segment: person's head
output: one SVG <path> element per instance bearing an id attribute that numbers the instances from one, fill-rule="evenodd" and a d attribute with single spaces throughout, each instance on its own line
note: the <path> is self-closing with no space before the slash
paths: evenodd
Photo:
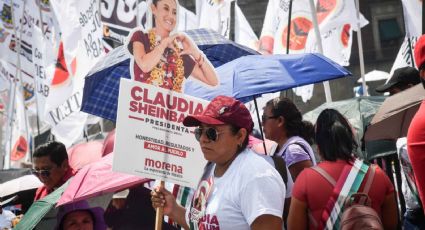
<path id="1" fill-rule="evenodd" d="M 422 35 L 418 40 L 414 48 L 414 53 L 415 61 L 419 71 L 422 84 L 425 89 L 425 35 Z"/>
<path id="2" fill-rule="evenodd" d="M 286 98 L 276 98 L 268 101 L 263 109 L 262 123 L 264 132 L 266 138 L 277 142 L 283 137 L 289 138 L 293 136 L 299 136 L 303 138 L 311 144 L 313 136 L 313 125 L 309 122 L 302 120 L 302 115 L 296 106 L 290 99 Z"/>
<path id="3" fill-rule="evenodd" d="M 126 203 L 127 197 L 129 193 L 129 189 L 125 189 L 125 190 L 118 192 L 114 194 L 111 201 L 111 205 L 117 209 L 123 209 L 126 205 Z"/>
<path id="4" fill-rule="evenodd" d="M 253 122 L 249 111 L 242 102 L 226 96 L 217 96 L 210 102 L 201 115 L 196 115 L 188 116 L 184 119 L 183 124 L 190 127 L 197 126 L 199 127 L 195 130 L 195 137 L 199 142 L 206 160 L 219 164 L 227 162 L 232 159 L 246 148 L 248 144 L 249 135 L 253 129 Z"/>
<path id="5" fill-rule="evenodd" d="M 57 221 L 56 230 L 106 230 L 106 225 L 103 218 L 104 213 L 103 209 L 99 207 L 95 207 L 91 208 L 85 200 L 67 204 L 60 207 L 57 216 Z"/>
<path id="6" fill-rule="evenodd" d="M 156 28 L 165 30 L 169 33 L 173 31 L 176 27 L 178 18 L 178 5 L 179 5 L 177 0 L 152 0 L 151 8 L 153 19 L 153 24 Z"/>
<path id="7" fill-rule="evenodd" d="M 379 86 L 374 90 L 377 92 L 382 93 L 389 92 L 390 96 L 405 90 L 421 82 L 420 81 L 419 71 L 412 67 L 403 67 L 395 70 L 392 76 L 388 82 L 383 85 Z"/>
<path id="8" fill-rule="evenodd" d="M 319 115 L 316 122 L 315 129 L 315 141 L 318 147 L 319 153 L 321 157 L 325 160 L 329 161 L 344 160 L 348 161 L 353 159 L 353 154 L 356 150 L 358 146 L 354 136 L 353 130 L 347 119 L 341 114 L 337 110 L 331 109 L 324 109 Z"/>
<path id="9" fill-rule="evenodd" d="M 87 210 L 77 210 L 67 214 L 63 221 L 63 230 L 93 230 L 94 226 L 94 218 L 91 212 Z"/>
<path id="10" fill-rule="evenodd" d="M 44 144 L 40 146 L 35 150 L 33 154 L 34 168 L 33 172 L 48 189 L 51 189 L 60 186 L 64 175 L 68 171 L 70 167 L 68 161 L 68 155 L 65 146 L 59 142 L 53 141 Z"/>

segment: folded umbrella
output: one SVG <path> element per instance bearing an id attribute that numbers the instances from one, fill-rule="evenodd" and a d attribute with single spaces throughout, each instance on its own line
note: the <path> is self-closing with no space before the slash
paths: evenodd
<path id="1" fill-rule="evenodd" d="M 365 140 L 395 139 L 406 136 L 411 121 L 419 108 L 420 104 L 425 98 L 425 91 L 422 84 L 419 84 L 415 86 L 387 98 L 376 113 L 366 131 Z"/>
<path id="2" fill-rule="evenodd" d="M 113 152 L 104 157 L 99 161 L 87 165 L 78 171 L 71 181 L 68 187 L 58 201 L 57 206 L 94 197 L 105 194 L 123 190 L 137 184 L 145 183 L 152 180 L 126 174 L 112 171 L 112 166 Z"/>

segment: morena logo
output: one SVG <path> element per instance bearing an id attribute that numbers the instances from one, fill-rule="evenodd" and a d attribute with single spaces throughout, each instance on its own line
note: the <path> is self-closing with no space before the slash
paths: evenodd
<path id="1" fill-rule="evenodd" d="M 158 169 L 160 169 L 173 172 L 176 173 L 183 174 L 183 167 L 178 165 L 173 164 L 166 162 L 146 158 L 145 161 L 145 167 L 152 167 Z"/>

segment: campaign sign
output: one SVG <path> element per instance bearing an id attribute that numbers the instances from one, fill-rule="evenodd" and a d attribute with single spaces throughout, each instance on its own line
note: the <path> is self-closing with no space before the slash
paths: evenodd
<path id="1" fill-rule="evenodd" d="M 201 114 L 208 102 L 203 100 L 162 88 L 127 79 L 121 78 L 118 105 L 114 153 L 113 166 L 114 171 L 132 174 L 143 177 L 162 180 L 189 187 L 195 188 L 202 174 L 206 163 L 199 144 L 194 137 L 194 127 L 186 127 L 181 123 L 187 115 L 194 115 Z"/>

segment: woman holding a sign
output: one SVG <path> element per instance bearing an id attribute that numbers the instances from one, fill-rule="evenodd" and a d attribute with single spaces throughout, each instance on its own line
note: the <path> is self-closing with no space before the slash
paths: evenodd
<path id="1" fill-rule="evenodd" d="M 271 164 L 248 148 L 248 137 L 253 128 L 253 122 L 250 113 L 243 103 L 232 98 L 224 96 L 218 96 L 212 100 L 201 115 L 187 116 L 182 123 L 188 127 L 197 126 L 194 132 L 196 138 L 199 142 L 205 158 L 209 162 L 205 167 L 203 174 L 196 190 L 190 206 L 187 210 L 183 207 L 177 204 L 175 199 L 170 192 L 161 187 L 152 191 L 152 203 L 154 208 L 163 207 L 164 214 L 169 216 L 186 229 L 231 229 L 235 230 L 244 229 L 282 229 L 282 217 L 286 188 L 281 177 Z"/>
<path id="2" fill-rule="evenodd" d="M 218 86 L 218 79 L 213 67 L 206 58 L 189 37 L 181 33 L 173 33 L 176 27 L 177 22 L 178 0 L 152 0 L 150 7 L 153 17 L 153 23 L 154 27 L 146 32 L 138 30 L 131 34 L 128 46 L 128 48 L 134 59 L 132 63 L 133 67 L 132 76 L 134 80 L 139 81 L 182 93 L 183 81 L 190 76 L 210 86 Z"/>

